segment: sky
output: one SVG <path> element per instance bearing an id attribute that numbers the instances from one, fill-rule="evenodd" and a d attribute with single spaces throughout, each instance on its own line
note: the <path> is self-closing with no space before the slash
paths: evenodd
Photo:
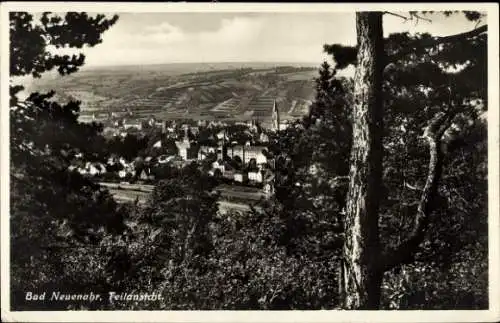
<path id="1" fill-rule="evenodd" d="M 212 12 L 208 13 L 118 13 L 119 21 L 103 34 L 103 43 L 85 50 L 87 67 L 192 62 L 300 62 L 318 64 L 326 59 L 331 60 L 323 52 L 323 45 L 337 43 L 348 45 L 354 45 L 356 41 L 355 16 L 354 12 L 279 12 L 275 13 L 265 12 L 248 13 L 244 12 L 223 13 Z M 453 34 L 474 29 L 476 23 L 467 21 L 461 14 L 446 18 L 440 15 L 430 16 L 431 22 L 420 20 L 418 24 L 390 15 L 384 15 L 384 34 L 403 31 L 418 32 L 428 32 L 437 36 Z"/>

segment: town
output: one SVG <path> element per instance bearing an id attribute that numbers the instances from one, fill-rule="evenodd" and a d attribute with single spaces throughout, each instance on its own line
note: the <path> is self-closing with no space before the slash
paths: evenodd
<path id="1" fill-rule="evenodd" d="M 93 179 L 109 189 L 117 201 L 144 203 L 157 181 L 167 177 L 170 168 L 180 169 L 193 164 L 206 174 L 216 178 L 221 184 L 216 188 L 221 194 L 220 211 L 231 210 L 248 210 L 249 205 L 262 199 L 271 197 L 274 192 L 274 178 L 275 158 L 268 150 L 269 134 L 289 127 L 289 120 L 280 120 L 280 113 L 277 100 L 271 97 L 260 97 L 258 101 L 258 109 L 249 120 L 232 122 L 212 120 L 159 120 L 153 116 L 145 119 L 128 119 L 129 114 L 119 115 L 110 113 L 107 118 L 102 118 L 98 121 L 104 125 L 103 133 L 110 143 L 122 142 L 126 151 L 120 153 L 120 149 L 109 149 L 106 163 L 85 161 L 85 156 L 81 153 L 77 155 L 70 169 Z M 134 145 L 138 147 L 137 152 L 131 151 Z M 93 121 L 99 118 L 94 115 Z"/>

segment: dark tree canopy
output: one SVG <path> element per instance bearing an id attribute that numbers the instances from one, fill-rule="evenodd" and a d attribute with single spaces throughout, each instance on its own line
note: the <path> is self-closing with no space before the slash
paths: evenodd
<path id="1" fill-rule="evenodd" d="M 77 121 L 81 102 L 58 103 L 53 99 L 54 93 L 32 93 L 25 99 L 20 99 L 16 96 L 23 87 L 10 85 L 10 146 L 11 150 L 10 175 L 11 267 L 12 309 L 19 309 L 31 305 L 26 303 L 24 291 L 29 290 L 55 289 L 80 291 L 93 286 L 96 291 L 109 289 L 105 271 L 94 270 L 102 266 L 106 267 L 110 254 L 96 247 L 107 237 L 123 232 L 124 227 L 118 206 L 109 193 L 91 181 L 68 169 L 76 153 L 84 153 L 88 161 L 102 160 L 103 155 L 101 150 L 104 140 L 99 134 L 103 126 L 96 124 L 82 124 Z M 91 17 L 84 13 L 68 13 L 64 16 L 46 13 L 34 20 L 34 15 L 22 12 L 10 13 L 10 75 L 40 77 L 43 73 L 56 68 L 62 76 L 76 71 L 84 62 L 84 56 L 60 56 L 51 52 L 49 46 L 81 49 L 83 45 L 93 46 L 101 42 L 101 34 L 115 23 L 118 17 L 107 19 L 102 15 Z M 54 302 L 50 308 L 64 308 L 68 305 Z M 95 266 L 87 266 L 93 262 Z"/>
<path id="2" fill-rule="evenodd" d="M 62 16 L 48 12 L 44 12 L 39 19 L 35 19 L 33 15 L 25 12 L 10 12 L 10 76 L 32 75 L 34 77 L 40 77 L 42 73 L 56 69 L 63 76 L 77 71 L 85 62 L 85 57 L 82 53 L 73 56 L 53 54 L 49 48 L 82 48 L 86 46 L 92 47 L 102 42 L 101 35 L 119 20 L 117 14 L 110 19 L 100 13 L 94 17 L 90 16 L 86 13 L 69 12 Z"/>

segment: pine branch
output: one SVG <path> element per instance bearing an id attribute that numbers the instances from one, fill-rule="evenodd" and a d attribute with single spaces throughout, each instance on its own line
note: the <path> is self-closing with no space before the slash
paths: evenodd
<path id="1" fill-rule="evenodd" d="M 406 46 L 406 49 L 395 54 L 387 56 L 385 65 L 396 62 L 409 54 L 416 51 L 417 48 L 428 47 L 451 42 L 475 37 L 487 31 L 488 27 L 485 25 L 467 32 L 448 36 L 439 37 L 427 40 L 415 40 L 413 44 Z M 326 44 L 324 47 L 324 51 L 328 54 L 332 55 L 337 64 L 336 69 L 343 69 L 350 65 L 356 65 L 356 61 L 357 47 L 345 46 L 337 44 L 330 45 Z M 384 13 L 394 15 L 404 19 L 409 20 L 410 18 L 393 13 L 387 12 Z M 421 17 L 417 16 L 418 19 L 427 19 Z"/>
<path id="2" fill-rule="evenodd" d="M 441 140 L 444 133 L 449 127 L 456 113 L 447 112 L 438 114 L 425 129 L 423 137 L 427 139 L 429 147 L 430 158 L 426 183 L 422 192 L 414 222 L 414 226 L 407 239 L 398 246 L 385 251 L 382 256 L 382 267 L 385 272 L 400 264 L 406 263 L 412 260 L 420 244 L 423 240 L 428 227 L 430 216 L 434 209 L 434 200 L 437 195 L 438 187 L 442 172 L 443 164 L 443 153 L 441 145 Z"/>
<path id="3" fill-rule="evenodd" d="M 404 56 L 416 51 L 416 48 L 427 47 L 434 46 L 442 44 L 475 37 L 487 31 L 488 27 L 489 26 L 485 25 L 478 28 L 476 28 L 470 31 L 458 34 L 440 37 L 439 37 L 425 41 L 417 40 L 414 42 L 414 46 L 408 45 L 406 49 L 395 54 L 387 57 L 387 64 L 398 61 L 404 57 Z"/>
<path id="4" fill-rule="evenodd" d="M 340 70 L 345 68 L 351 64 L 355 65 L 356 63 L 357 50 L 357 46 L 351 47 L 353 46 L 346 46 L 338 44 L 333 44 L 331 45 L 325 44 L 323 49 L 325 53 L 332 55 L 336 63 L 335 68 Z"/>
<path id="5" fill-rule="evenodd" d="M 416 19 L 416 23 L 417 25 L 419 21 L 422 20 L 429 22 L 432 22 L 432 20 L 428 18 L 426 18 L 420 15 L 416 12 L 412 12 L 410 13 L 413 19 L 414 18 Z"/>

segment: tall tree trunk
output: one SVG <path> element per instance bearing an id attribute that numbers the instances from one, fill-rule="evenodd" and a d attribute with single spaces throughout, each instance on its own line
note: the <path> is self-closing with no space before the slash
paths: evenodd
<path id="1" fill-rule="evenodd" d="M 354 79 L 353 142 L 351 154 L 349 181 L 345 223 L 344 262 L 344 295 L 344 307 L 348 309 L 378 309 L 380 301 L 380 289 L 383 272 L 378 263 L 380 254 L 378 222 L 379 196 L 382 172 L 382 129 L 383 125 L 382 92 L 382 74 L 384 59 L 382 20 L 382 12 L 357 12 L 356 17 L 357 39 L 358 45 L 357 64 Z"/>

